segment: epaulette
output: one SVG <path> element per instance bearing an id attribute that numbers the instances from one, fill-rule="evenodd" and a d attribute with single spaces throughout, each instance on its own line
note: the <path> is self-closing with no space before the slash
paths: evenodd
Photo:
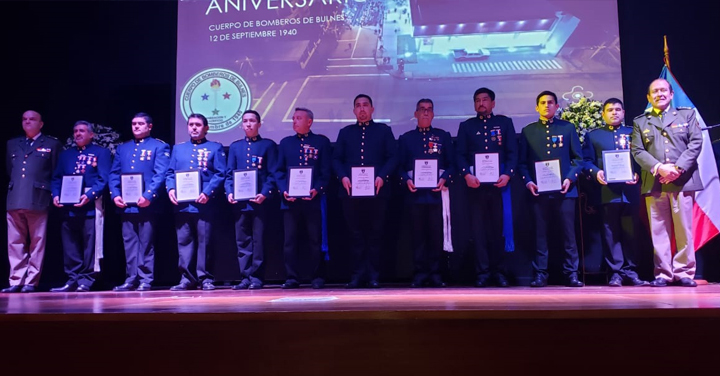
<path id="1" fill-rule="evenodd" d="M 639 115 L 634 118 L 635 119 L 637 119 L 648 116 L 649 113 L 647 112 L 644 113 Z"/>
<path id="2" fill-rule="evenodd" d="M 50 135 L 44 135 L 47 137 L 54 140 L 58 141 L 60 140 L 55 137 Z"/>
<path id="3" fill-rule="evenodd" d="M 156 140 L 164 144 L 168 144 L 166 142 L 158 138 L 153 138 Z"/>
<path id="4" fill-rule="evenodd" d="M 676 107 L 677 110 L 693 110 L 693 108 L 689 107 Z"/>

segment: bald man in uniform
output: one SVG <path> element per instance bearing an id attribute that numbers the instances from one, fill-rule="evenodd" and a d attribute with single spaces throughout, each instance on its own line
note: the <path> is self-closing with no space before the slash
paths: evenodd
<path id="1" fill-rule="evenodd" d="M 10 266 L 9 287 L 2 290 L 3 293 L 34 292 L 39 282 L 42 268 L 46 241 L 46 230 L 49 206 L 51 201 L 50 183 L 62 145 L 56 138 L 40 133 L 44 124 L 41 116 L 38 112 L 30 110 L 22 114 L 22 125 L 25 135 L 8 141 L 6 147 L 6 168 L 9 178 L 7 198 L 8 256 Z"/>
<path id="2" fill-rule="evenodd" d="M 641 178 L 642 182 L 641 193 L 645 198 L 654 249 L 655 279 L 649 283 L 654 287 L 664 287 L 671 283 L 686 287 L 696 287 L 697 283 L 693 280 L 696 269 L 695 252 L 692 229 L 695 192 L 704 188 L 699 175 L 697 160 L 702 147 L 702 133 L 693 108 L 672 107 L 673 88 L 665 79 L 656 79 L 650 84 L 647 97 L 652 107 L 649 111 L 635 118 L 632 137 L 632 153 L 636 161 L 642 168 Z M 672 251 L 673 240 L 677 251 L 673 257 Z"/>

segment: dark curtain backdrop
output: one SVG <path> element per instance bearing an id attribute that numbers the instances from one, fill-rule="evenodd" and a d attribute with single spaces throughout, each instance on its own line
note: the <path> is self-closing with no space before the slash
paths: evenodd
<path id="1" fill-rule="evenodd" d="M 43 114 L 44 132 L 64 140 L 70 135 L 72 123 L 80 119 L 111 126 L 120 131 L 124 140 L 132 136 L 128 124 L 134 112 L 149 112 L 154 118 L 153 136 L 170 142 L 173 138 L 177 4 L 173 1 L 4 1 L 0 3 L 3 67 L 2 109 L 4 128 L 2 143 L 22 133 L 20 121 L 23 110 L 34 109 Z M 645 93 L 649 82 L 658 76 L 662 67 L 663 35 L 669 36 L 672 70 L 709 125 L 720 123 L 720 108 L 715 89 L 720 86 L 720 51 L 712 43 L 720 34 L 714 2 L 703 0 L 674 1 L 664 0 L 650 1 L 618 0 L 624 96 L 628 119 L 642 112 L 647 104 Z M 403 220 L 402 191 L 397 184 L 387 226 L 384 279 L 388 281 L 407 281 L 412 272 L 407 225 Z M 533 246 L 533 224 L 527 220 L 526 191 L 516 178 L 513 187 L 517 251 L 509 256 L 511 274 L 521 285 L 528 282 Z M 454 280 L 471 280 L 470 259 L 463 256 L 468 247 L 462 186 L 454 185 L 453 196 L 455 253 L 445 261 Z M 105 270 L 101 281 L 105 288 L 121 283 L 124 275 L 124 258 L 118 216 L 109 209 L 105 234 Z M 156 279 L 158 286 L 177 283 L 177 251 L 172 223 L 166 215 L 158 230 Z M 342 244 L 345 230 L 337 200 L 331 195 L 329 217 L 331 256 L 330 271 L 331 281 L 341 282 L 347 278 L 347 265 Z M 59 234 L 59 220 L 53 211 L 50 222 L 47 253 L 42 285 L 46 287 L 64 282 Z M 238 275 L 231 236 L 233 227 L 226 221 L 217 225 L 222 235 L 216 238 L 217 259 L 216 265 L 219 279 L 230 283 Z M 281 281 L 284 277 L 282 263 L 282 223 L 279 212 L 273 216 L 267 244 L 268 281 Z M 597 217 L 587 213 L 582 215 L 587 272 L 601 271 Z M 719 240 L 699 252 L 701 276 L 711 280 L 720 280 Z M 643 277 L 650 278 L 652 260 L 650 244 L 645 238 L 640 251 Z M 6 285 L 7 267 L 6 252 L 0 253 L 0 285 Z M 7 175 L 2 173 L 1 184 L 7 187 Z M 0 241 L 6 245 L 6 232 L 2 231 Z M 560 255 L 551 252 L 551 257 L 557 264 Z M 4 190 L 0 199 L 5 204 Z"/>

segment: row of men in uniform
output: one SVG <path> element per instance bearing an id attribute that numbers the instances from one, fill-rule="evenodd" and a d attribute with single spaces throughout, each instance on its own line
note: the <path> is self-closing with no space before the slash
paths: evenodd
<path id="1" fill-rule="evenodd" d="M 539 120 L 524 127 L 518 141 L 511 118 L 494 114 L 495 92 L 484 87 L 472 95 L 477 116 L 460 123 L 455 146 L 446 131 L 433 127 L 434 105 L 431 99 L 421 99 L 416 105 L 417 128 L 402 135 L 396 143 L 390 126 L 372 121 L 373 105 L 371 97 L 360 93 L 352 103 L 357 122 L 340 130 L 334 149 L 326 137 L 311 132 L 313 114 L 309 109 L 297 108 L 292 119 L 295 135 L 284 138 L 279 145 L 259 135 L 260 115 L 250 109 L 241 117 L 246 137 L 231 143 L 227 158 L 222 144 L 207 140 L 208 120 L 201 114 L 192 114 L 187 121 L 190 140 L 173 147 L 151 137 L 152 119 L 142 112 L 132 119 L 133 140 L 120 145 L 113 161 L 108 151 L 92 143 L 92 124 L 78 121 L 73 130 L 76 146 L 59 154 L 60 142 L 39 132 L 43 124 L 38 113 L 29 110 L 22 116 L 26 136 L 8 142 L 8 167 L 11 178 L 8 196 L 10 287 L 3 292 L 34 292 L 41 270 L 48 199 L 63 211 L 62 237 L 68 283 L 51 291 L 89 291 L 94 281 L 94 203 L 108 184 L 113 203 L 121 210 L 128 278 L 116 291 L 150 290 L 153 279 L 154 229 L 159 213 L 154 202 L 163 186 L 174 206 L 181 280 L 172 290 L 214 289 L 209 247 L 213 221 L 220 199 L 226 199 L 233 208 L 241 281 L 233 289 L 258 289 L 264 287 L 263 232 L 268 220 L 267 197 L 281 193 L 285 235 L 284 251 L 287 279 L 282 288 L 299 288 L 297 239 L 301 224 L 306 227 L 313 266 L 311 287 L 324 288 L 324 261 L 321 248 L 321 200 L 333 172 L 343 185 L 339 191 L 349 234 L 347 249 L 352 254 L 352 273 L 347 288 L 380 287 L 380 249 L 389 189 L 382 189 L 396 170 L 410 193 L 406 195 L 412 223 L 415 270 L 412 287 L 445 287 L 438 268 L 443 244 L 443 189 L 454 173 L 463 178 L 468 188 L 477 286 L 507 286 L 502 243 L 503 192 L 512 176 L 521 176 L 531 194 L 536 226 L 536 249 L 532 287 L 546 287 L 548 276 L 547 232 L 550 215 L 557 213 L 564 238 L 563 271 L 567 286 L 580 287 L 574 225 L 577 175 L 585 168 L 602 186 L 605 251 L 612 286 L 649 284 L 638 277 L 626 238 L 634 231 L 621 225 L 623 218 L 632 217 L 633 198 L 645 195 L 655 251 L 655 279 L 649 285 L 661 287 L 673 283 L 692 287 L 695 267 L 691 227 L 694 192 L 702 188 L 695 164 L 701 143 L 701 132 L 692 110 L 669 108 L 673 90 L 665 80 L 655 80 L 647 91 L 654 110 L 635 118 L 633 129 L 624 125 L 623 102 L 611 98 L 602 106 L 606 127 L 589 133 L 582 147 L 573 124 L 554 118 L 558 107 L 556 94 L 545 90 L 535 98 Z M 631 149 L 643 175 L 628 183 L 608 184 L 603 173 L 602 150 Z M 534 162 L 559 159 L 564 180 L 560 192 L 539 193 L 535 180 Z M 178 202 L 175 195 L 175 171 L 199 170 L 202 182 L 201 195 L 193 202 Z M 233 173 L 236 169 L 257 169 L 259 193 L 254 199 L 237 201 L 233 196 Z M 288 196 L 287 168 L 295 166 L 312 166 L 313 184 L 308 197 L 295 198 Z M 476 153 L 498 153 L 501 175 L 495 184 L 481 184 L 472 170 Z M 440 175 L 435 189 L 417 189 L 411 176 L 415 159 L 437 159 Z M 367 166 L 376 168 L 374 197 L 352 197 L 351 167 Z M 71 206 L 59 204 L 60 184 L 63 175 L 84 175 L 86 191 L 79 203 Z M 120 175 L 142 172 L 145 185 L 143 197 L 135 203 L 126 203 L 121 196 Z M 678 251 L 674 257 L 671 251 L 673 233 Z"/>

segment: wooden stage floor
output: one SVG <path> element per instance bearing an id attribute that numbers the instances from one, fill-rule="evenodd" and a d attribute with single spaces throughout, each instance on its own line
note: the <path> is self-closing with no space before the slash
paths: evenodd
<path id="1" fill-rule="evenodd" d="M 581 288 L 551 287 L 536 289 L 527 287 L 499 288 L 473 288 L 413 289 L 401 287 L 349 290 L 338 287 L 315 290 L 307 288 L 284 290 L 274 287 L 253 291 L 234 291 L 228 288 L 220 288 L 214 291 L 198 291 L 172 292 L 164 289 L 145 292 L 38 293 L 28 294 L 0 294 L 0 313 L 11 314 L 0 316 L 0 320 L 40 320 L 71 320 L 80 316 L 87 320 L 90 313 L 122 320 L 128 314 L 127 320 L 139 319 L 137 313 L 146 318 L 159 319 L 163 316 L 190 315 L 196 320 L 206 315 L 211 319 L 218 314 L 254 315 L 269 314 L 273 316 L 295 314 L 305 317 L 376 318 L 432 317 L 437 318 L 516 318 L 571 317 L 575 318 L 640 317 L 715 317 L 720 316 L 720 285 L 712 284 L 693 288 L 671 287 L 662 288 L 640 287 L 627 287 L 617 288 L 593 286 Z"/>
<path id="2" fill-rule="evenodd" d="M 720 285 L 704 285 L 696 288 L 602 287 L 532 289 L 527 287 L 477 289 L 473 288 L 413 289 L 398 286 L 372 290 L 346 290 L 341 288 L 285 290 L 273 287 L 257 291 L 237 291 L 229 290 L 174 292 L 163 290 L 144 292 L 123 292 L 0 294 L 0 336 L 3 342 L 3 372 L 10 374 L 58 373 L 78 361 L 87 369 L 142 375 L 343 375 L 382 375 L 555 374 L 580 373 L 584 375 L 708 374 L 717 369 L 717 346 L 720 336 Z"/>

